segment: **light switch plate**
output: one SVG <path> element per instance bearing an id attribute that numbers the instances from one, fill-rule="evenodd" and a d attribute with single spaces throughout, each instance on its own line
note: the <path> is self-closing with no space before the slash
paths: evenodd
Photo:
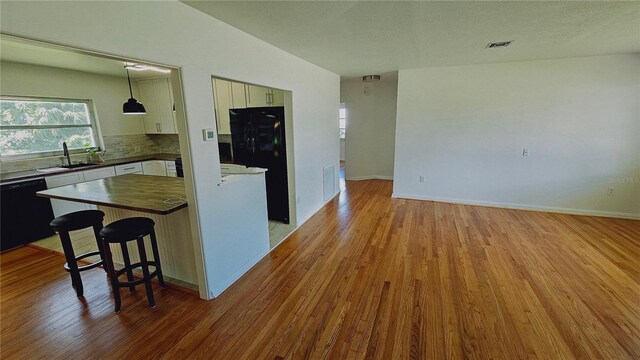
<path id="1" fill-rule="evenodd" d="M 206 141 L 213 141 L 215 137 L 215 130 L 213 129 L 203 129 L 203 140 Z"/>

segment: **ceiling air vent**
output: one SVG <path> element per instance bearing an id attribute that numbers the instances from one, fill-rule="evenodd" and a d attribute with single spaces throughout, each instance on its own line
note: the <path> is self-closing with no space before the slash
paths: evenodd
<path id="1" fill-rule="evenodd" d="M 490 43 L 485 47 L 488 48 L 503 48 L 508 46 L 514 41 L 504 41 L 502 42 L 498 42 Z"/>

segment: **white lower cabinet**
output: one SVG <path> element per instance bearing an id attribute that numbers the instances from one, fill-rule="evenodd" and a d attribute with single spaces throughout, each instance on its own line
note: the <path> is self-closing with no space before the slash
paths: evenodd
<path id="1" fill-rule="evenodd" d="M 165 161 L 161 160 L 150 160 L 142 162 L 142 170 L 144 175 L 167 176 L 167 171 Z"/>
<path id="2" fill-rule="evenodd" d="M 153 160 L 100 168 L 57 175 L 46 176 L 45 179 L 48 189 L 63 186 L 121 175 L 128 174 L 139 174 L 177 177 L 175 165 L 175 161 Z M 51 199 L 51 203 L 55 217 L 77 211 L 92 209 L 97 209 L 97 206 L 76 202 Z"/>
<path id="3" fill-rule="evenodd" d="M 83 172 L 84 177 L 84 181 L 88 181 L 106 178 L 116 176 L 115 170 L 114 167 L 106 167 L 102 168 L 95 169 L 89 170 L 87 170 Z"/>
<path id="4" fill-rule="evenodd" d="M 105 167 L 101 168 L 83 171 L 84 180 L 87 181 L 102 179 L 115 176 L 115 167 Z M 97 209 L 97 205 L 89 205 L 89 208 L 95 210 Z"/>
<path id="5" fill-rule="evenodd" d="M 132 174 L 143 174 L 142 164 L 139 162 L 135 162 L 137 163 L 132 163 L 120 165 L 115 166 L 115 174 L 119 176 L 119 175 Z"/>
<path id="6" fill-rule="evenodd" d="M 55 175 L 45 177 L 46 184 L 48 189 L 79 183 L 85 181 L 83 172 L 73 172 L 65 174 Z M 51 203 L 53 211 L 55 217 L 57 217 L 73 212 L 91 209 L 89 205 L 77 202 L 68 201 L 53 199 L 51 199 Z"/>
<path id="7" fill-rule="evenodd" d="M 165 161 L 167 176 L 172 177 L 177 177 L 177 174 L 175 161 Z"/>

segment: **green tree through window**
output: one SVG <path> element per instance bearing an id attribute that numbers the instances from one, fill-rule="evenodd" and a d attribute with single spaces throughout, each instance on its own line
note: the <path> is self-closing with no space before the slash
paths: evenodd
<path id="1" fill-rule="evenodd" d="M 11 98 L 1 98 L 0 103 L 0 155 L 5 156 L 30 155 L 37 156 L 62 150 L 62 141 L 67 143 L 69 149 L 82 149 L 87 142 L 92 147 L 97 146 L 95 130 L 91 116 L 89 100 L 62 100 Z"/>

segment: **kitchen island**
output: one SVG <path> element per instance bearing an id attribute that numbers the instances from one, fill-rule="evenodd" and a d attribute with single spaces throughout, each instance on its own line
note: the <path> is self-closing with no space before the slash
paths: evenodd
<path id="1" fill-rule="evenodd" d="M 188 285 L 193 288 L 198 287 L 196 268 L 183 178 L 129 174 L 49 189 L 38 192 L 38 196 L 56 199 L 92 204 L 105 213 L 105 225 L 120 219 L 130 217 L 146 217 L 155 220 L 155 229 L 163 272 L 169 282 L 173 281 L 179 285 Z M 121 250 L 112 245 L 114 262 L 121 266 L 123 262 Z M 131 242 L 129 251 L 132 263 L 139 262 L 136 245 Z M 146 248 L 151 248 L 148 242 Z"/>

